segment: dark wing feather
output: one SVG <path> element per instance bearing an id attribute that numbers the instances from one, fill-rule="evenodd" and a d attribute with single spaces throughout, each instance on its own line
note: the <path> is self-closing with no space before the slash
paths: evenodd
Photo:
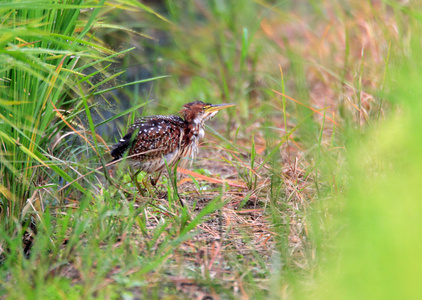
<path id="1" fill-rule="evenodd" d="M 112 149 L 110 153 L 113 158 L 112 162 L 113 161 L 115 161 L 123 157 L 124 153 L 131 147 L 133 143 L 133 139 L 132 136 L 134 132 L 134 130 L 130 129 L 126 135 L 116 144 L 112 147 Z"/>

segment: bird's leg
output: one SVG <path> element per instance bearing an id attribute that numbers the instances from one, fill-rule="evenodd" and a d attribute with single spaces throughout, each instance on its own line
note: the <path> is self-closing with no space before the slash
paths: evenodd
<path id="1" fill-rule="evenodd" d="M 158 181 L 161 176 L 162 171 L 160 171 L 155 177 L 151 176 L 149 176 L 149 178 L 151 186 L 155 188 L 155 192 L 158 194 L 159 192 L 157 186 Z"/>
<path id="2" fill-rule="evenodd" d="M 142 188 L 137 179 L 137 175 L 142 171 L 140 169 L 133 174 L 131 172 L 131 176 L 132 182 L 134 182 L 139 192 L 140 192 L 143 197 L 146 197 L 145 191 L 147 191 L 149 192 L 151 196 L 155 197 L 156 196 L 153 190 L 152 189 L 153 183 L 149 180 L 149 177 L 144 177 L 142 180 L 142 185 L 146 188 Z"/>
<path id="3" fill-rule="evenodd" d="M 148 177 L 150 178 L 151 185 L 155 187 L 158 182 L 158 181 L 161 176 L 162 171 L 160 171 L 155 177 L 155 178 L 152 176 Z"/>
<path id="4" fill-rule="evenodd" d="M 150 180 L 149 175 L 148 177 L 144 177 L 142 181 L 143 184 L 152 197 L 156 197 L 156 196 L 152 188 L 153 186 Z"/>
<path id="5" fill-rule="evenodd" d="M 137 181 L 137 176 L 140 172 L 142 170 L 139 170 L 134 173 L 133 175 L 131 171 L 130 170 L 130 174 L 132 181 L 133 182 L 134 182 L 138 190 L 141 194 L 144 198 L 145 196 L 144 189 L 140 187 L 138 180 Z"/>

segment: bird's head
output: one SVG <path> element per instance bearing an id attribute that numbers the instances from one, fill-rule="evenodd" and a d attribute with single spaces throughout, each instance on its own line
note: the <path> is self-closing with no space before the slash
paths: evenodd
<path id="1" fill-rule="evenodd" d="M 234 106 L 236 105 L 231 103 L 215 104 L 217 105 L 201 102 L 203 101 L 194 101 L 196 102 L 191 102 L 183 105 L 183 107 L 180 112 L 180 113 L 185 120 L 190 123 L 193 122 L 198 123 L 203 123 L 212 118 L 217 114 L 219 110 L 230 107 Z"/>

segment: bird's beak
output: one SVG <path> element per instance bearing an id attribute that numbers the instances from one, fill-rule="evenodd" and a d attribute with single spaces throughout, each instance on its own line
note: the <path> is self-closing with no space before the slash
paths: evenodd
<path id="1" fill-rule="evenodd" d="M 232 103 L 224 103 L 222 104 L 211 105 L 205 108 L 205 112 L 209 113 L 214 112 L 216 112 L 223 109 L 234 106 L 236 105 Z"/>

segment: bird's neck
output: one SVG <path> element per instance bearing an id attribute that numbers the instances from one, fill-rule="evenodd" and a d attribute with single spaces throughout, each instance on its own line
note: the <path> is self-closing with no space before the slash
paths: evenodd
<path id="1" fill-rule="evenodd" d="M 191 119 L 191 121 L 189 123 L 187 120 L 187 127 L 189 131 L 192 135 L 191 140 L 195 140 L 196 142 L 203 138 L 205 133 L 204 130 L 204 120 L 198 117 Z"/>

